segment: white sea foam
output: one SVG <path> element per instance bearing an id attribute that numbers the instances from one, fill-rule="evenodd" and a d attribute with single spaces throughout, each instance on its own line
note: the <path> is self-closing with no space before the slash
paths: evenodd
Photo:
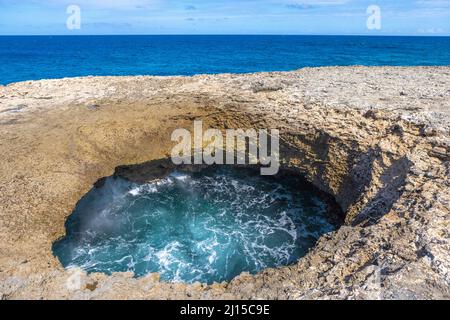
<path id="1" fill-rule="evenodd" d="M 133 196 L 138 196 L 141 192 L 141 187 L 138 187 L 134 188 L 128 192 Z"/>
<path id="2" fill-rule="evenodd" d="M 322 201 L 312 194 L 308 194 L 308 206 L 294 206 L 293 202 L 302 204 L 302 196 L 290 191 L 288 187 L 279 183 L 265 181 L 260 177 L 235 175 L 220 171 L 215 174 L 201 176 L 189 173 L 173 173 L 165 179 L 150 183 L 138 185 L 119 179 L 107 179 L 103 188 L 94 189 L 78 207 L 75 233 L 68 232 L 68 236 L 60 250 L 69 252 L 66 266 L 77 266 L 89 271 L 103 272 L 132 271 L 138 276 L 151 272 L 159 272 L 164 280 L 179 282 L 207 282 L 228 280 L 244 271 L 257 272 L 264 268 L 278 266 L 294 262 L 311 244 L 311 239 L 317 239 L 323 232 L 334 229 L 325 218 L 326 208 Z"/>
<path id="3" fill-rule="evenodd" d="M 186 181 L 191 177 L 187 174 L 182 173 L 178 172 L 173 172 L 170 176 L 179 181 L 185 182 Z"/>

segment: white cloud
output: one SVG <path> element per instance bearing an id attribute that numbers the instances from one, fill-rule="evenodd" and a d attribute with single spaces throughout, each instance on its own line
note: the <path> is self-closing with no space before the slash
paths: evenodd
<path id="1" fill-rule="evenodd" d="M 450 5 L 450 0 L 419 0 L 415 2 L 415 3 L 420 6 L 435 7 L 449 7 Z"/>
<path id="2" fill-rule="evenodd" d="M 44 7 L 66 7 L 70 5 L 76 5 L 83 9 L 83 8 L 90 9 L 116 9 L 127 10 L 143 8 L 153 8 L 159 5 L 165 1 L 163 0 L 48 0 L 41 5 Z M 11 1 L 10 0 L 6 1 L 0 0 L 0 5 L 4 2 L 8 5 L 12 5 L 16 4 L 23 5 L 37 5 L 36 1 L 33 0 Z"/>
<path id="3" fill-rule="evenodd" d="M 322 6 L 331 5 L 341 5 L 346 4 L 350 2 L 350 0 L 293 0 L 289 1 L 290 0 L 282 2 L 286 4 L 297 5 L 301 6 L 302 5 L 318 5 Z"/>
<path id="4" fill-rule="evenodd" d="M 436 28 L 432 27 L 434 28 L 425 28 L 427 29 L 422 28 L 418 29 L 418 33 L 423 34 L 441 34 L 445 32 L 446 31 L 442 28 Z"/>

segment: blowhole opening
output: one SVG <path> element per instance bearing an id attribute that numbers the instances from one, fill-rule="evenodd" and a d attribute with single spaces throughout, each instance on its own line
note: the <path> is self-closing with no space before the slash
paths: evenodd
<path id="1" fill-rule="evenodd" d="M 341 223 L 342 215 L 332 197 L 321 192 L 302 177 L 289 171 L 282 170 L 275 176 L 260 176 L 258 168 L 246 166 L 189 166 L 175 167 L 165 160 L 159 160 L 140 165 L 117 168 L 115 175 L 98 181 L 95 185 L 79 202 L 66 222 L 66 236 L 53 244 L 53 251 L 65 268 L 78 267 L 90 273 L 95 272 L 110 274 L 117 272 L 133 272 L 136 278 L 152 273 L 159 273 L 162 280 L 167 282 L 206 283 L 229 281 L 243 272 L 254 274 L 268 268 L 276 268 L 294 264 L 309 251 L 323 234 L 336 230 Z"/>

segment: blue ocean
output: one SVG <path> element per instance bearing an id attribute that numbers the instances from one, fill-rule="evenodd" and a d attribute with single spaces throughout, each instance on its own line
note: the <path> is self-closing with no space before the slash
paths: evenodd
<path id="1" fill-rule="evenodd" d="M 0 84 L 7 84 L 20 81 L 94 75 L 100 76 L 111 75 L 184 75 L 224 73 L 242 73 L 266 71 L 287 71 L 306 67 L 359 65 L 374 66 L 387 65 L 391 66 L 450 65 L 450 37 L 378 37 L 356 36 L 1 36 L 0 41 Z"/>

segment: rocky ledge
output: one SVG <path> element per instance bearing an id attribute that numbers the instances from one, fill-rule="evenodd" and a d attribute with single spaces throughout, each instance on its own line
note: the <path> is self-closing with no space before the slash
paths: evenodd
<path id="1" fill-rule="evenodd" d="M 450 298 L 450 67 L 391 68 L 387 67 L 335 67 L 299 70 L 294 72 L 239 75 L 203 75 L 192 77 L 94 77 L 24 82 L 0 87 L 0 294 L 3 299 L 96 299 L 105 298 L 170 299 L 177 298 L 200 299 L 224 298 L 251 299 L 407 299 Z M 160 282 L 158 273 L 135 279 L 131 273 L 103 274 L 87 274 L 79 270 L 65 270 L 51 252 L 52 243 L 65 234 L 64 222 L 78 201 L 101 178 L 114 174 L 116 168 L 166 158 L 171 148 L 170 134 L 174 128 L 191 128 L 193 119 L 202 119 L 208 126 L 220 128 L 279 128 L 282 137 L 281 154 L 283 167 L 298 171 L 323 191 L 333 195 L 345 215 L 345 224 L 337 231 L 323 236 L 312 250 L 295 265 L 276 269 L 267 269 L 256 275 L 242 274 L 230 282 L 210 285 Z"/>

